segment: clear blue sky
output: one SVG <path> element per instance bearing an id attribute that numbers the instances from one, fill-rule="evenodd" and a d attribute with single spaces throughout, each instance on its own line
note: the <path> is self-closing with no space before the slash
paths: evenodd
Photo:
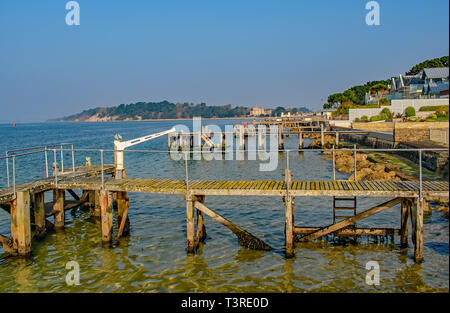
<path id="1" fill-rule="evenodd" d="M 340 92 L 353 85 L 372 80 L 385 79 L 406 71 L 415 64 L 427 59 L 449 54 L 449 2 L 445 0 L 418 1 L 414 0 L 378 0 L 381 8 L 381 26 L 369 26 L 365 25 L 366 1 L 354 0 L 330 1 L 276 0 L 135 0 L 122 1 L 100 0 L 79 0 L 81 11 L 81 26 L 68 26 L 65 22 L 65 0 L 0 0 L 0 122 L 18 122 L 41 121 L 80 112 L 84 109 L 142 101 L 205 102 L 210 105 L 251 105 L 320 108 L 330 93 Z"/>

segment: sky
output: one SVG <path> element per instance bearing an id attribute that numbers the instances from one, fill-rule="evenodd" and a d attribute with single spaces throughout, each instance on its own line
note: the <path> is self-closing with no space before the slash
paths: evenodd
<path id="1" fill-rule="evenodd" d="M 354 0 L 157 0 L 129 0 L 125 1 L 99 0 L 79 0 L 80 12 L 80 25 L 66 25 L 66 0 L 0 0 L 0 122 L 40 122 L 76 113 L 86 109 L 145 101 L 204 102 L 209 105 L 258 106 L 273 108 L 277 106 L 320 109 L 329 95 L 368 81 L 386 79 L 408 71 L 412 66 L 424 60 L 449 55 L 449 2 L 445 0 L 380 0 L 380 26 L 366 25 L 366 1 Z"/>

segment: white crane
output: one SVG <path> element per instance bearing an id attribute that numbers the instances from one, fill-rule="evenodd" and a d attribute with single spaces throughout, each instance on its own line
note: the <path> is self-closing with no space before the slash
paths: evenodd
<path id="1" fill-rule="evenodd" d="M 171 128 L 171 129 L 161 132 L 126 141 L 122 141 L 122 138 L 119 134 L 115 135 L 114 145 L 115 155 L 116 178 L 124 178 L 124 149 L 135 145 L 141 143 L 151 140 L 170 133 L 175 132 L 175 128 Z"/>

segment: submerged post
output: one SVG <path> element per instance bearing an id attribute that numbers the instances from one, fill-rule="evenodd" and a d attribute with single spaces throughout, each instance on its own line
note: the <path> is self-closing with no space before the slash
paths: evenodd
<path id="1" fill-rule="evenodd" d="M 289 189 L 291 182 L 291 173 L 289 167 L 289 150 L 287 153 L 287 167 L 285 171 L 286 196 L 284 197 L 285 207 L 285 250 L 286 248 L 285 254 L 287 258 L 293 257 L 295 255 L 294 250 L 294 198 L 289 195 Z"/>
<path id="2" fill-rule="evenodd" d="M 408 246 L 408 222 L 409 216 L 411 209 L 411 200 L 407 198 L 403 198 L 402 200 L 401 209 L 401 218 L 400 239 L 400 244 L 401 248 L 404 248 Z"/>
<path id="3" fill-rule="evenodd" d="M 64 228 L 65 217 L 64 208 L 65 194 L 65 190 L 59 189 L 54 189 L 53 192 L 53 210 L 55 214 L 54 215 L 54 223 L 55 229 L 60 229 Z"/>
<path id="4" fill-rule="evenodd" d="M 423 223 L 424 203 L 423 199 L 417 198 L 414 200 L 413 211 L 412 217 L 414 221 L 413 226 L 413 232 L 414 254 L 414 259 L 416 263 L 422 262 L 423 256 Z"/>
<path id="5" fill-rule="evenodd" d="M 303 140 L 303 133 L 301 130 L 299 133 L 299 149 L 303 149 L 304 145 Z"/>
<path id="6" fill-rule="evenodd" d="M 101 211 L 101 220 L 102 240 L 103 244 L 109 245 L 112 239 L 112 208 L 109 197 L 109 193 L 103 190 L 103 189 L 100 191 L 101 199 L 100 197 Z"/>
<path id="7" fill-rule="evenodd" d="M 16 199 L 12 202 L 11 209 L 11 234 L 13 245 L 13 249 L 16 250 L 19 255 L 26 255 L 31 253 L 31 234 L 30 211 L 30 195 L 29 191 L 18 191 Z"/>
<path id="8" fill-rule="evenodd" d="M 188 195 L 187 194 L 186 205 L 186 214 L 187 226 L 186 230 L 187 234 L 187 249 L 188 253 L 194 253 L 194 247 L 195 243 L 194 238 L 194 200 Z"/>
<path id="9" fill-rule="evenodd" d="M 35 230 L 35 235 L 37 238 L 41 238 L 45 236 L 46 232 L 45 223 L 45 196 L 44 198 L 45 193 L 43 192 L 39 192 L 34 195 L 34 208 Z"/>

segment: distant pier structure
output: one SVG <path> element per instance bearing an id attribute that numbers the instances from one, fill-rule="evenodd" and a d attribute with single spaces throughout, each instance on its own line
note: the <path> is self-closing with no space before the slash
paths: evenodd
<path id="1" fill-rule="evenodd" d="M 256 137 L 257 141 L 257 149 L 263 149 L 267 144 L 266 140 L 267 136 L 275 136 L 280 151 L 285 149 L 285 138 L 289 136 L 298 136 L 298 149 L 304 149 L 304 139 L 313 135 L 319 137 L 321 142 L 321 147 L 324 147 L 326 134 L 335 138 L 334 143 L 335 147 L 340 147 L 340 134 L 347 133 L 354 133 L 363 134 L 368 132 L 361 131 L 343 130 L 332 131 L 328 121 L 325 117 L 319 116 L 295 116 L 293 117 L 269 117 L 261 120 L 249 121 L 233 125 L 232 129 L 218 130 L 211 129 L 208 125 L 202 126 L 200 131 L 194 132 L 182 132 L 172 133 L 168 135 L 168 150 L 173 151 L 205 150 L 209 149 L 219 151 L 224 151 L 229 147 L 236 147 L 241 150 L 250 150 L 245 139 L 249 137 Z"/>

